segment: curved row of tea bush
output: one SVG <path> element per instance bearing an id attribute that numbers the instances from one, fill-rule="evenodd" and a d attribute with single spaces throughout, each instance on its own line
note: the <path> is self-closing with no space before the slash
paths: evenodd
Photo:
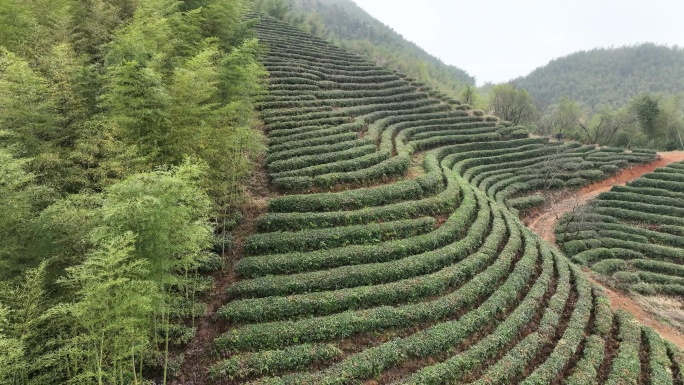
<path id="1" fill-rule="evenodd" d="M 531 207 L 544 201 L 535 191 L 543 188 L 577 186 L 606 176 L 632 163 L 651 160 L 653 153 L 559 143 L 528 137 L 527 130 L 476 111 L 405 76 L 394 74 L 266 16 L 256 28 L 270 52 L 263 61 L 272 76 L 271 89 L 259 102 L 270 143 L 266 162 L 273 187 L 298 194 L 279 194 L 268 202 L 268 212 L 255 219 L 256 234 L 245 237 L 244 256 L 233 264 L 237 279 L 226 289 L 226 301 L 217 313 L 223 332 L 213 343 L 221 358 L 209 372 L 216 383 L 286 384 L 341 384 L 364 383 L 443 384 L 452 383 L 515 384 L 675 383 L 683 354 L 622 314 L 613 314 L 606 298 L 568 259 L 525 228 L 511 207 Z M 588 212 L 580 217 L 595 224 L 566 237 L 569 244 L 584 252 L 585 261 L 602 261 L 605 253 L 621 252 L 613 244 L 654 238 L 653 228 L 629 232 L 615 217 Z M 640 280 L 670 288 L 681 270 L 671 262 L 648 260 L 645 250 L 626 247 L 620 250 L 631 254 L 630 264 L 640 267 Z M 657 238 L 663 245 L 653 245 L 663 256 L 675 249 L 684 233 L 672 225 Z M 676 203 L 670 194 L 657 202 L 630 199 L 631 206 Z M 670 170 L 652 183 L 679 183 Z M 599 234 L 606 236 L 600 249 L 593 248 Z M 621 206 L 600 209 L 628 210 Z M 388 172 L 385 163 L 397 166 Z"/>
<path id="2" fill-rule="evenodd" d="M 269 139 L 268 169 L 273 186 L 282 190 L 295 190 L 328 189 L 340 184 L 366 184 L 392 177 L 400 177 L 406 173 L 410 163 L 408 157 L 415 151 L 450 143 L 501 139 L 495 131 L 498 120 L 476 114 L 470 115 L 464 106 L 452 102 L 446 96 L 429 90 L 422 92 L 423 87 L 412 80 L 373 66 L 326 43 L 314 42 L 298 31 L 281 33 L 262 23 L 259 34 L 269 47 L 264 63 L 271 72 L 270 87 L 273 93 L 262 97 L 259 106 Z M 416 142 L 410 146 L 404 146 L 402 142 Z M 361 137 L 368 141 L 359 147 Z"/>
<path id="3" fill-rule="evenodd" d="M 576 261 L 587 265 L 596 271 L 612 278 L 617 285 L 647 294 L 684 295 L 684 210 L 684 190 L 678 190 L 678 180 L 684 180 L 684 163 L 676 163 L 666 167 L 660 168 L 624 186 L 615 186 L 608 192 L 602 193 L 584 212 L 564 217 L 556 231 L 565 251 Z"/>

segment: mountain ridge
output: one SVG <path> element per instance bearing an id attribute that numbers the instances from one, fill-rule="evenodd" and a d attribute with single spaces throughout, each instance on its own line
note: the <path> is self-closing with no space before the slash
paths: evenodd
<path id="1" fill-rule="evenodd" d="M 547 64 L 534 70 L 530 74 L 516 78 L 511 82 L 525 89 L 539 101 L 545 104 L 555 104 L 564 96 L 577 101 L 590 108 L 594 109 L 603 104 L 616 108 L 626 105 L 634 96 L 643 93 L 657 93 L 676 94 L 684 91 L 684 49 L 677 46 L 670 47 L 653 43 L 644 43 L 638 45 L 624 46 L 616 48 L 598 48 L 580 51 L 552 60 Z"/>

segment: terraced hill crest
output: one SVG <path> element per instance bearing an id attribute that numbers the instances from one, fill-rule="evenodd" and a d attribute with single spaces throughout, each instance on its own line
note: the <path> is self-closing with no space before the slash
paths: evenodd
<path id="1" fill-rule="evenodd" d="M 605 296 L 564 255 L 523 226 L 515 211 L 542 203 L 538 190 L 578 186 L 603 178 L 630 164 L 653 160 L 655 153 L 593 147 L 529 137 L 527 132 L 430 90 L 412 80 L 386 70 L 270 18 L 262 17 L 256 27 L 261 41 L 269 48 L 263 62 L 271 74 L 269 90 L 259 103 L 269 142 L 267 173 L 276 196 L 268 201 L 268 211 L 254 221 L 255 232 L 244 240 L 244 255 L 233 265 L 237 280 L 226 288 L 226 299 L 216 315 L 222 334 L 213 341 L 217 356 L 208 374 L 217 383 L 284 384 L 434 384 L 457 383 L 504 384 L 682 384 L 680 368 L 684 358 L 680 350 L 622 312 L 613 312 Z"/>

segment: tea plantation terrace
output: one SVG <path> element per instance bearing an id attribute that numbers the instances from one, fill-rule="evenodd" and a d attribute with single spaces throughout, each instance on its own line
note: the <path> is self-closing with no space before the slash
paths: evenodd
<path id="1" fill-rule="evenodd" d="M 527 132 L 429 89 L 414 80 L 389 71 L 269 17 L 261 16 L 256 28 L 268 51 L 263 61 L 270 73 L 269 92 L 261 97 L 259 106 L 269 141 L 267 168 L 272 187 L 280 194 L 269 201 L 267 213 L 256 219 L 257 232 L 245 239 L 245 256 L 234 265 L 240 279 L 227 288 L 227 300 L 219 311 L 224 331 L 213 343 L 220 356 L 209 373 L 219 383 L 281 384 L 434 384 L 457 383 L 498 384 L 681 384 L 682 351 L 624 313 L 611 311 L 607 298 L 564 255 L 524 227 L 515 210 L 541 204 L 540 189 L 580 186 L 604 178 L 622 168 L 654 159 L 654 152 L 633 152 L 530 138 Z"/>

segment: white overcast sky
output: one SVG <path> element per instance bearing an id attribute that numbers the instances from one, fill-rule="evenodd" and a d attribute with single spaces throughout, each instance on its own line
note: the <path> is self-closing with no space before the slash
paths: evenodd
<path id="1" fill-rule="evenodd" d="M 478 85 L 488 82 L 503 82 L 524 75 L 556 58 L 575 52 L 600 47 L 613 47 L 648 42 L 684 47 L 684 0 L 489 0 L 479 1 L 439 0 L 353 0 L 371 15 L 446 63 L 460 67 L 476 78 Z"/>

